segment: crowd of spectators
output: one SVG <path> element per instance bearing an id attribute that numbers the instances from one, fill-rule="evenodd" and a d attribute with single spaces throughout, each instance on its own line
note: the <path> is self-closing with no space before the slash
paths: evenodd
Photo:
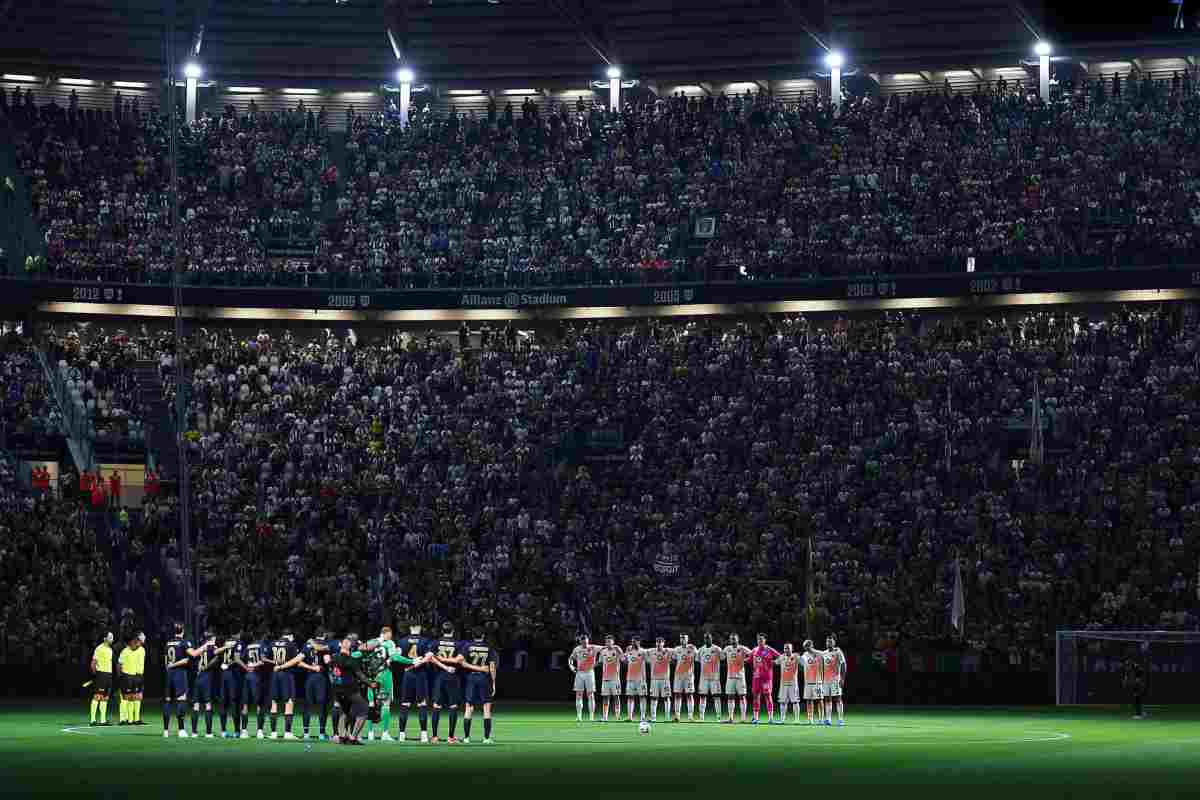
<path id="1" fill-rule="evenodd" d="M 30 183 L 34 214 L 46 233 L 46 259 L 29 261 L 30 272 L 62 278 L 124 282 L 164 282 L 170 280 L 174 247 L 171 225 L 169 122 L 154 109 L 141 109 L 138 99 L 115 97 L 112 111 L 79 108 L 73 95 L 68 109 L 51 102 L 38 106 L 30 89 L 11 101 L 0 90 L 0 110 L 14 122 L 16 159 Z M 266 243 L 272 240 L 312 247 L 327 188 L 320 178 L 329 166 L 328 139 L 316 115 L 301 104 L 289 111 L 265 113 L 253 108 L 240 115 L 230 106 L 220 114 L 205 114 L 179 131 L 179 200 L 183 249 L 190 281 L 209 283 L 263 283 L 275 268 L 266 259 Z"/>
<path id="2" fill-rule="evenodd" d="M 300 284 L 316 272 L 320 281 L 381 287 L 452 285 L 486 286 L 685 279 L 885 274 L 960 269 L 973 256 L 977 271 L 1192 262 L 1200 217 L 1200 101 L 1190 72 L 1165 81 L 1105 79 L 1059 86 L 1052 103 L 1042 104 L 1029 84 L 1001 82 L 974 92 L 848 97 L 837 115 L 825 98 L 783 102 L 768 94 L 640 99 L 614 114 L 597 104 L 490 106 L 485 115 L 420 112 L 404 130 L 395 115 L 353 116 L 347 135 L 345 180 L 334 217 L 321 226 L 315 264 L 264 258 L 263 235 L 316 238 L 318 211 L 338 185 L 322 120 L 309 110 L 207 116 L 181 131 L 181 186 L 189 268 L 203 281 Z M 169 262 L 166 122 L 118 98 L 112 114 L 34 105 L 28 90 L 10 112 L 26 131 L 19 152 L 50 247 L 47 269 L 60 277 L 161 280 Z M 695 236 L 698 220 L 716 220 L 712 238 Z"/>
<path id="3" fill-rule="evenodd" d="M 396 335 L 370 342 L 328 333 L 307 340 L 291 332 L 244 337 L 222 329 L 192 336 L 179 382 L 186 393 L 205 614 L 221 621 L 361 627 L 366 619 L 451 618 L 492 627 L 500 646 L 556 647 L 583 625 L 623 633 L 702 628 L 801 632 L 809 620 L 860 648 L 895 639 L 917 648 L 946 639 L 954 555 L 961 557 L 967 582 L 966 640 L 974 647 L 1046 655 L 1057 627 L 1195 628 L 1200 480 L 1192 454 L 1200 323 L 1191 305 L 1085 317 L 1059 313 L 924 319 L 903 315 L 834 322 L 781 318 L 728 325 L 704 323 L 569 327 L 530 338 L 497 334 L 461 353 L 448 337 Z M 1046 421 L 1043 466 L 1026 457 L 1035 395 Z M 809 542 L 813 552 L 812 595 L 807 596 Z"/>
<path id="4" fill-rule="evenodd" d="M 79 328 L 73 327 L 62 334 L 50 329 L 43 344 L 49 364 L 56 370 L 64 392 L 62 401 L 77 409 L 79 418 L 86 421 L 83 433 L 93 438 L 106 436 L 128 440 L 132 444 L 144 443 L 144 423 L 138 381 L 134 367 L 138 359 L 138 343 L 122 328 L 110 333 L 103 330 L 84 330 L 82 337 Z"/>

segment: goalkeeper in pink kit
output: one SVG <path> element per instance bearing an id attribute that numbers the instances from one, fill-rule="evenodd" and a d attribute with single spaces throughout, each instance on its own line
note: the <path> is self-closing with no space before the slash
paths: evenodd
<path id="1" fill-rule="evenodd" d="M 758 724 L 762 699 L 765 698 L 768 710 L 768 722 L 774 722 L 773 680 L 775 660 L 783 654 L 767 644 L 765 633 L 757 636 L 757 645 L 751 652 L 751 660 L 753 671 L 752 683 L 753 717 L 753 724 Z"/>

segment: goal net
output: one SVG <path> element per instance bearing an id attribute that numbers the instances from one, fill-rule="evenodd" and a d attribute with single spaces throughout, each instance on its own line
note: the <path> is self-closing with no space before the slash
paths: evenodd
<path id="1" fill-rule="evenodd" d="M 1056 632 L 1056 704 L 1061 705 L 1122 704 L 1131 702 L 1131 695 L 1123 685 L 1123 675 L 1126 662 L 1135 658 L 1141 661 L 1146 682 L 1145 703 L 1159 705 L 1200 702 L 1200 631 L 1134 631 L 1079 630 Z"/>

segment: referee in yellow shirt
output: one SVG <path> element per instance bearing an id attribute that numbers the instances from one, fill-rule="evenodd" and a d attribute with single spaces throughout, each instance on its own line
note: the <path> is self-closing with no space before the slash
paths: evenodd
<path id="1" fill-rule="evenodd" d="M 141 633 L 130 637 L 126 647 L 122 650 L 118 659 L 121 676 L 120 725 L 145 725 L 141 718 L 141 708 L 144 683 L 145 650 L 144 646 L 145 634 Z"/>
<path id="2" fill-rule="evenodd" d="M 107 709 L 112 683 L 113 651 L 112 646 L 114 635 L 110 632 L 94 650 L 90 666 L 93 674 L 93 696 L 91 704 L 90 726 L 107 726 Z"/>

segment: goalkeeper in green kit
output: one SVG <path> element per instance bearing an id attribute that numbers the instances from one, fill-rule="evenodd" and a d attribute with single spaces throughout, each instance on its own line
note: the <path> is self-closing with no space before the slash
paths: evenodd
<path id="1" fill-rule="evenodd" d="M 393 662 L 408 665 L 419 664 L 429 659 L 428 655 L 416 661 L 403 655 L 394 642 L 392 629 L 384 625 L 378 638 L 365 643 L 355 655 L 363 659 L 366 673 L 371 676 L 378 685 L 378 689 L 368 689 L 367 699 L 372 709 L 367 737 L 368 741 L 374 741 L 377 723 L 382 729 L 381 741 L 389 742 L 394 740 L 390 734 L 391 704 L 394 695 L 391 668 Z"/>

